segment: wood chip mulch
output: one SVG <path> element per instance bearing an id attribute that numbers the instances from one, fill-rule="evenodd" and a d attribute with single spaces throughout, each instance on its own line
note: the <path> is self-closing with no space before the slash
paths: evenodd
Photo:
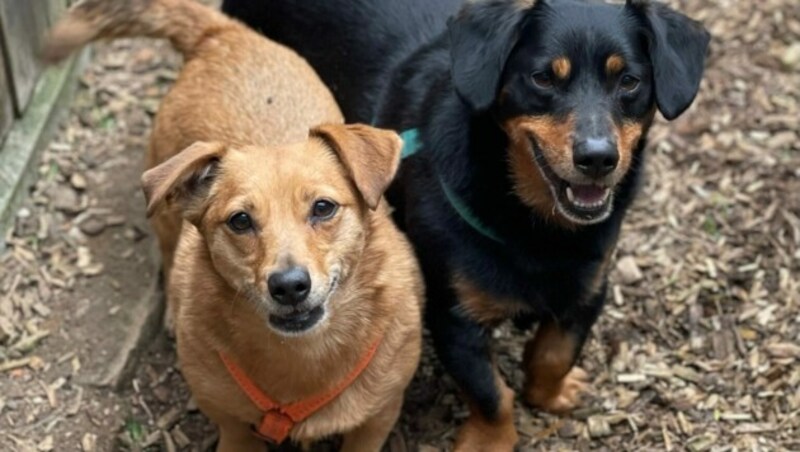
<path id="1" fill-rule="evenodd" d="M 675 0 L 670 3 L 705 23 L 714 36 L 709 67 L 696 103 L 685 116 L 670 124 L 660 121 L 650 135 L 647 181 L 621 236 L 607 307 L 579 362 L 592 376 L 592 389 L 582 408 L 565 418 L 516 407 L 521 450 L 682 450 L 693 451 L 800 450 L 800 4 L 795 0 Z M 139 157 L 123 158 L 144 149 L 152 115 L 180 65 L 164 44 L 135 40 L 100 47 L 67 120 L 40 160 L 39 181 L 18 213 L 15 227 L 5 238 L 8 248 L 0 260 L 0 449 L 15 451 L 83 450 L 203 450 L 215 441 L 215 433 L 194 406 L 176 368 L 171 341 L 159 338 L 144 358 L 134 379 L 119 393 L 86 385 L 82 376 L 98 358 L 69 342 L 74 328 L 93 328 L 101 336 L 103 326 L 61 321 L 77 315 L 85 302 L 71 299 L 72 287 L 83 279 L 108 277 L 93 259 L 93 243 L 107 234 L 121 234 L 133 243 L 150 237 L 93 188 L 114 175 L 115 165 L 141 165 Z M 404 415 L 389 445 L 389 450 L 445 451 L 467 413 L 453 385 L 427 347 L 423 363 L 409 392 Z M 520 356 L 525 336 L 506 325 L 495 332 L 497 360 L 513 388 L 521 388 Z"/>

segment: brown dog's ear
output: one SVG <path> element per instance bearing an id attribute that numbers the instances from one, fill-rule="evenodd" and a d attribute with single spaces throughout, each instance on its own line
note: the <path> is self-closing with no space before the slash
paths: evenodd
<path id="1" fill-rule="evenodd" d="M 145 172 L 141 178 L 141 182 L 147 205 L 147 217 L 152 216 L 159 206 L 169 200 L 187 201 L 190 197 L 199 195 L 200 191 L 207 188 L 216 174 L 219 161 L 224 154 L 226 149 L 222 144 L 216 143 L 197 142 L 161 164 Z"/>
<path id="2" fill-rule="evenodd" d="M 398 169 L 403 142 L 395 132 L 360 124 L 346 125 L 331 124 L 319 126 L 310 131 L 310 136 L 322 139 L 338 156 L 346 168 L 369 208 L 375 211 L 383 194 L 393 179 Z"/>

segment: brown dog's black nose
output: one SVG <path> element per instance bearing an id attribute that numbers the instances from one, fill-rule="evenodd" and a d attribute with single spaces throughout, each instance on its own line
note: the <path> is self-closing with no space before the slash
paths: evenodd
<path id="1" fill-rule="evenodd" d="M 309 273 L 305 268 L 297 267 L 292 267 L 288 269 L 272 273 L 268 278 L 268 290 L 274 300 L 280 304 L 289 306 L 296 305 L 304 301 L 308 296 L 311 286 L 311 281 Z"/>
<path id="2" fill-rule="evenodd" d="M 576 144 L 573 151 L 573 161 L 577 169 L 586 175 L 594 178 L 598 178 L 609 174 L 615 169 L 619 160 L 619 155 L 617 149 L 616 144 L 607 138 L 589 138 Z"/>

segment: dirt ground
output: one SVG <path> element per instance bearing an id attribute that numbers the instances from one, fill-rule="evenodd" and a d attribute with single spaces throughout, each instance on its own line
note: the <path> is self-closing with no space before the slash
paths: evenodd
<path id="1" fill-rule="evenodd" d="M 583 407 L 568 417 L 549 416 L 517 405 L 520 450 L 800 450 L 800 45 L 800 4 L 795 0 L 683 0 L 670 3 L 704 22 L 714 36 L 712 54 L 698 101 L 686 115 L 669 125 L 661 121 L 651 133 L 647 183 L 627 220 L 616 257 L 608 305 L 583 354 L 580 365 L 592 376 L 592 390 Z M 67 118 L 39 163 L 39 179 L 17 216 L 16 226 L 5 238 L 8 248 L 0 259 L 0 450 L 20 451 L 205 450 L 215 441 L 214 429 L 195 408 L 176 367 L 173 343 L 162 334 L 156 336 L 130 377 L 114 388 L 101 384 L 119 334 L 111 328 L 125 303 L 154 281 L 156 265 L 138 184 L 147 137 L 159 100 L 174 79 L 181 62 L 164 43 L 130 39 L 98 47 Z M 391 450 L 445 451 L 467 411 L 427 345 L 423 363 L 408 393 L 404 415 L 389 444 Z M 525 335 L 504 326 L 494 333 L 500 368 L 515 388 L 521 387 L 520 355 Z"/>

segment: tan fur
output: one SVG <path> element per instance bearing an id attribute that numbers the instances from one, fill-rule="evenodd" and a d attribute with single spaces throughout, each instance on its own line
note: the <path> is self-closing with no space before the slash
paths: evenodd
<path id="1" fill-rule="evenodd" d="M 509 164 L 515 192 L 522 202 L 533 209 L 545 219 L 566 228 L 574 228 L 574 224 L 558 214 L 549 184 L 534 161 L 535 157 L 531 142 L 531 136 L 535 139 L 549 165 L 555 170 L 569 173 L 574 171 L 572 160 L 572 138 L 574 121 L 571 117 L 561 123 L 550 116 L 532 117 L 525 116 L 512 119 L 505 124 L 505 129 L 510 139 Z"/>
<path id="2" fill-rule="evenodd" d="M 214 27 L 227 27 L 231 21 L 221 14 L 194 1 L 177 0 L 81 0 L 71 8 L 68 15 L 54 26 L 49 35 L 41 56 L 47 61 L 54 62 L 61 60 L 77 48 L 94 39 L 131 36 L 147 36 L 169 39 L 176 48 L 183 53 L 191 53 L 205 36 L 216 31 Z"/>
<path id="3" fill-rule="evenodd" d="M 575 168 L 573 161 L 573 144 L 574 118 L 570 116 L 561 121 L 549 116 L 520 116 L 507 121 L 503 126 L 510 138 L 509 161 L 509 168 L 517 195 L 524 204 L 534 209 L 544 218 L 565 228 L 574 229 L 576 225 L 559 214 L 555 206 L 555 201 L 549 184 L 537 166 L 531 140 L 534 140 L 547 164 L 560 178 L 570 180 L 582 180 L 586 178 Z M 630 168 L 635 150 L 639 140 L 652 120 L 652 113 L 642 122 L 627 122 L 613 127 L 619 155 L 619 161 L 614 171 L 604 178 L 607 186 L 613 186 L 620 182 Z"/>
<path id="4" fill-rule="evenodd" d="M 181 195 L 185 198 L 190 194 L 182 193 L 181 189 L 190 183 L 187 177 L 209 170 L 213 160 L 221 158 L 226 150 L 225 146 L 219 143 L 196 142 L 172 158 L 148 172 L 141 178 L 147 204 L 147 216 L 152 216 L 159 207 L 170 198 L 174 198 Z"/>
<path id="5" fill-rule="evenodd" d="M 500 401 L 498 405 L 498 411 L 494 419 L 488 419 L 482 415 L 480 409 L 470 401 L 470 414 L 467 420 L 458 432 L 454 448 L 455 452 L 508 452 L 513 451 L 518 440 L 518 436 L 514 422 L 514 392 L 506 384 L 495 368 L 495 383 L 500 395 Z"/>
<path id="6" fill-rule="evenodd" d="M 263 198 L 272 198 L 275 202 L 263 215 L 282 219 L 269 224 L 270 231 L 263 234 L 268 244 L 252 244 L 253 238 L 244 238 L 232 247 L 226 232 L 207 233 L 187 224 L 176 257 L 176 265 L 170 296 L 176 307 L 175 320 L 182 370 L 201 408 L 219 425 L 256 424 L 262 415 L 232 380 L 219 361 L 216 351 L 221 350 L 234 358 L 259 387 L 280 402 L 291 402 L 318 394 L 344 378 L 380 333 L 385 335 L 374 359 L 363 375 L 337 399 L 294 429 L 291 436 L 295 441 L 312 440 L 338 432 L 351 432 L 345 439 L 353 436 L 374 438 L 369 444 L 350 440 L 356 450 L 378 450 L 397 419 L 403 391 L 412 376 L 418 362 L 421 344 L 420 327 L 421 280 L 409 246 L 392 225 L 385 205 L 375 214 L 357 208 L 357 194 L 348 188 L 354 208 L 341 214 L 340 223 L 314 237 L 298 240 L 299 222 L 279 210 L 296 208 L 283 196 L 299 193 L 291 182 L 289 191 L 264 191 Z M 274 261 L 278 255 L 284 255 L 309 268 L 314 283 L 327 280 L 326 272 L 337 266 L 342 268 L 342 281 L 333 298 L 328 302 L 329 318 L 321 328 L 309 336 L 288 339 L 267 329 L 262 307 L 248 294 L 252 289 L 263 294 L 265 277 L 252 283 L 255 289 L 228 285 L 226 275 L 259 274 L 264 263 Z M 305 168 L 315 160 L 303 158 L 287 179 L 302 179 Z M 238 249 L 258 249 L 246 264 L 237 257 Z M 219 215 L 210 208 L 204 223 L 213 224 Z M 229 256 L 224 262 L 212 262 L 212 256 Z M 272 251 L 270 243 L 285 245 Z M 288 182 L 283 175 L 274 182 Z M 318 152 L 323 146 L 312 144 Z"/>
<path id="7" fill-rule="evenodd" d="M 571 64 L 570 60 L 566 57 L 560 57 L 553 60 L 551 64 L 551 67 L 555 76 L 561 80 L 565 80 L 569 78 L 571 71 Z"/>
<path id="8" fill-rule="evenodd" d="M 529 305 L 517 300 L 507 299 L 500 299 L 482 290 L 466 278 L 457 276 L 452 280 L 452 286 L 459 300 L 459 307 L 464 310 L 466 315 L 484 325 L 489 326 L 495 326 L 505 320 L 521 313 L 530 310 Z"/>
<path id="9" fill-rule="evenodd" d="M 52 32 L 45 54 L 57 58 L 95 38 L 141 34 L 170 39 L 185 56 L 185 66 L 158 113 L 145 164 L 150 170 L 142 177 L 169 282 L 169 303 L 174 321 L 181 369 L 201 409 L 221 428 L 219 451 L 261 451 L 265 446 L 250 433 L 250 424 L 258 424 L 261 414 L 229 376 L 217 354 L 224 351 L 266 393 L 279 402 L 291 402 L 326 391 L 344 377 L 378 337 L 384 338 L 365 372 L 334 401 L 292 429 L 291 439 L 307 442 L 340 432 L 345 434 L 345 450 L 379 451 L 399 415 L 404 389 L 410 381 L 420 358 L 422 282 L 410 245 L 392 223 L 386 203 L 369 203 L 394 175 L 401 141 L 385 132 L 363 126 L 341 126 L 342 116 L 332 97 L 308 64 L 291 50 L 267 40 L 221 14 L 189 0 L 89 0 L 77 6 Z M 337 274 L 339 286 L 325 302 L 327 317 L 311 333 L 289 338 L 268 328 L 267 313 L 275 309 L 266 292 L 267 274 L 287 262 L 307 267 L 312 279 L 312 297 L 323 299 Z M 341 207 L 330 221 L 312 224 L 307 219 L 315 198 L 334 199 Z M 247 210 L 258 227 L 257 233 L 234 234 L 225 221 L 238 210 Z M 343 139 L 339 147 L 309 135 L 309 129 L 319 124 Z M 365 168 L 365 162 L 390 163 L 384 168 Z M 358 157 L 360 152 L 377 152 L 378 160 Z M 351 149 L 356 136 L 371 144 Z M 373 177 L 376 171 L 378 182 L 360 183 Z"/>
<path id="10" fill-rule="evenodd" d="M 611 54 L 607 59 L 605 65 L 606 74 L 609 76 L 613 76 L 620 73 L 624 69 L 626 64 L 624 59 L 621 55 L 615 54 Z"/>
<path id="11" fill-rule="evenodd" d="M 619 126 L 614 126 L 614 132 L 619 154 L 619 159 L 617 171 L 621 168 L 626 172 L 630 166 L 635 148 L 639 141 L 643 133 L 645 127 L 643 123 L 633 122 L 627 122 Z"/>
<path id="12" fill-rule="evenodd" d="M 570 411 L 578 405 L 581 395 L 586 390 L 588 375 L 581 369 L 572 365 L 577 345 L 576 338 L 567 331 L 563 330 L 553 323 L 543 323 L 539 328 L 534 337 L 526 345 L 523 358 L 523 367 L 526 374 L 526 381 L 523 395 L 526 401 L 532 405 L 554 413 L 562 413 Z"/>
<path id="13" fill-rule="evenodd" d="M 402 146 L 400 139 L 395 132 L 383 131 L 377 134 L 372 127 L 354 125 L 345 134 L 339 127 L 321 126 L 312 130 L 312 135 L 322 139 L 335 149 L 371 209 L 375 209 L 383 193 L 387 189 L 397 170 L 400 162 L 400 155 L 398 151 Z"/>

